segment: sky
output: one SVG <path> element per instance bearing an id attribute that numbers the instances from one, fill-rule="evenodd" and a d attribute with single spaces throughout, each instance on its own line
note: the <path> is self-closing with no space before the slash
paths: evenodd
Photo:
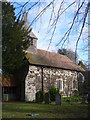
<path id="1" fill-rule="evenodd" d="M 51 45 L 50 42 L 50 40 L 52 36 L 52 33 L 54 28 L 52 27 L 53 21 L 53 19 L 54 21 L 56 16 L 57 18 L 58 11 L 62 1 L 63 1 L 63 0 L 55 0 L 54 5 L 54 10 L 51 22 L 49 23 L 50 18 L 53 6 L 52 6 L 46 10 L 44 14 L 38 20 L 32 24 L 31 24 L 33 20 L 36 16 L 46 5 L 50 3 L 51 0 L 40 0 L 40 4 L 39 4 L 31 9 L 28 13 L 28 18 L 31 25 L 33 31 L 37 37 L 38 39 L 37 46 L 40 50 L 41 49 L 47 50 L 53 52 L 58 52 L 56 51 L 60 48 L 72 49 L 71 50 L 75 51 L 76 45 L 76 41 L 78 37 L 80 32 L 81 24 L 79 24 L 79 22 L 74 26 L 71 33 L 69 37 L 63 46 L 62 47 L 63 42 L 57 46 L 57 45 L 60 41 L 62 37 L 63 37 L 65 33 L 69 28 L 72 22 L 73 18 L 75 15 L 79 0 L 64 0 L 63 6 L 62 4 L 61 11 L 58 13 L 61 15 L 58 20 L 56 27 L 55 32 L 51 41 Z M 87 36 L 88 38 L 88 25 L 86 24 L 84 28 L 83 33 L 80 40 L 78 44 L 78 52 L 77 50 L 78 55 L 78 59 L 83 61 L 84 62 L 88 61 L 88 54 L 87 49 L 88 41 Z M 31 4 L 27 5 L 25 8 L 26 12 L 28 9 L 28 8 L 36 2 L 39 0 L 30 0 Z M 75 4 L 73 5 L 62 14 L 63 10 L 67 8 L 66 7 L 74 1 L 75 1 Z M 14 1 L 15 2 L 19 2 L 17 3 L 24 4 L 22 3 L 28 0 L 22 0 L 22 2 L 19 0 L 9 0 L 10 2 Z M 81 14 L 82 12 L 83 13 L 85 9 L 85 4 L 80 11 Z M 15 11 L 16 15 L 20 10 L 20 8 L 17 8 Z M 82 16 L 83 18 L 82 14 L 77 19 L 77 21 L 81 20 Z M 15 4 L 14 3 L 15 7 L 19 7 L 17 6 L 19 5 Z M 80 0 L 81 2 L 85 0 Z M 49 43 L 50 45 L 50 47 L 49 48 Z M 81 22 L 82 24 L 82 21 Z"/>

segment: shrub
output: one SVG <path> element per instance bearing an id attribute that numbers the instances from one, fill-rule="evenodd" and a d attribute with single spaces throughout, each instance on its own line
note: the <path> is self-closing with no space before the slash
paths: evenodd
<path id="1" fill-rule="evenodd" d="M 56 95 L 58 92 L 59 94 L 59 89 L 57 89 L 54 87 L 52 87 L 49 91 L 50 97 L 50 101 L 55 101 Z"/>
<path id="2" fill-rule="evenodd" d="M 72 96 L 70 97 L 64 97 L 62 98 L 63 102 L 81 102 L 82 100 L 82 96 Z"/>

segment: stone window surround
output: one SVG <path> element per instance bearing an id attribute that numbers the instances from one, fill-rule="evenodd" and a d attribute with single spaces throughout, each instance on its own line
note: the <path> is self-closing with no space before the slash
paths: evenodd
<path id="1" fill-rule="evenodd" d="M 72 90 L 79 90 L 75 87 L 77 86 L 73 87 L 74 85 L 73 81 L 74 83 L 74 81 L 77 82 L 75 81 L 77 80 L 72 80 Z"/>
<path id="2" fill-rule="evenodd" d="M 60 89 L 60 92 L 64 91 L 63 90 L 63 81 L 62 79 L 56 79 L 56 89 L 57 87 L 57 81 L 62 81 L 61 84 L 62 82 L 62 89 Z"/>

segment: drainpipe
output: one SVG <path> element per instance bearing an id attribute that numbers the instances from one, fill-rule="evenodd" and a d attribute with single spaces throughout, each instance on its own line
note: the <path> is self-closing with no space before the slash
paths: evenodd
<path id="1" fill-rule="evenodd" d="M 41 72 L 42 80 L 42 92 L 43 90 L 43 67 L 41 67 L 41 70 L 42 74 Z"/>

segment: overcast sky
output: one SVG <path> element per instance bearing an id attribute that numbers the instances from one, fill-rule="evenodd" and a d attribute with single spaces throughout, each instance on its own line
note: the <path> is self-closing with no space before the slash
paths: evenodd
<path id="1" fill-rule="evenodd" d="M 39 20 L 38 20 L 33 24 L 32 25 L 33 31 L 38 38 L 38 42 L 37 47 L 41 49 L 47 50 L 55 52 L 57 52 L 58 48 L 61 48 L 62 44 L 61 44 L 57 46 L 56 46 L 60 40 L 63 36 L 64 34 L 68 29 L 72 22 L 73 17 L 74 17 L 77 5 L 78 0 L 64 0 L 65 2 L 64 4 L 61 12 L 71 3 L 74 1 L 76 1 L 77 2 L 73 5 L 63 14 L 62 15 L 58 21 L 56 29 L 51 43 L 49 49 L 48 48 L 50 41 L 50 37 L 51 39 L 53 29 L 50 31 L 49 32 L 51 25 L 50 27 L 49 21 L 51 13 L 51 7 L 41 16 Z M 86 24 L 85 26 L 82 37 L 81 38 L 78 45 L 78 53 L 79 59 L 86 61 L 87 61 L 88 57 L 88 55 L 86 51 L 87 50 L 86 48 L 88 47 L 86 47 L 88 43 L 88 38 L 87 40 L 88 33 L 87 35 L 88 30 L 88 26 Z M 75 51 L 76 41 L 80 31 L 80 27 L 82 26 L 78 27 L 77 24 L 73 29 L 73 31 L 71 33 L 70 37 L 69 37 L 67 42 L 63 45 L 63 48 L 71 49 L 71 50 Z M 51 0 L 41 0 L 41 4 L 35 7 L 31 10 L 30 10 L 28 14 L 28 18 L 30 22 L 31 24 L 32 22 L 35 17 L 39 12 L 41 10 L 49 3 L 50 3 Z M 55 9 L 54 7 L 55 14 L 57 14 L 60 4 L 62 0 L 56 0 L 55 5 Z M 22 1 L 16 0 L 9 0 L 12 1 L 17 1 L 22 3 L 20 4 L 24 4 L 22 2 L 28 1 L 26 0 L 20 0 Z M 30 4 L 25 8 L 27 12 L 27 10 L 30 6 Z M 32 2 L 32 4 L 38 0 L 31 0 Z M 85 7 L 84 5 L 81 11 L 82 12 L 84 11 L 84 7 Z M 17 13 L 20 9 L 17 9 L 16 12 Z M 47 2 L 42 2 L 45 1 Z M 53 22 L 52 20 L 51 23 Z M 80 0 L 82 1 L 84 0 Z"/>

